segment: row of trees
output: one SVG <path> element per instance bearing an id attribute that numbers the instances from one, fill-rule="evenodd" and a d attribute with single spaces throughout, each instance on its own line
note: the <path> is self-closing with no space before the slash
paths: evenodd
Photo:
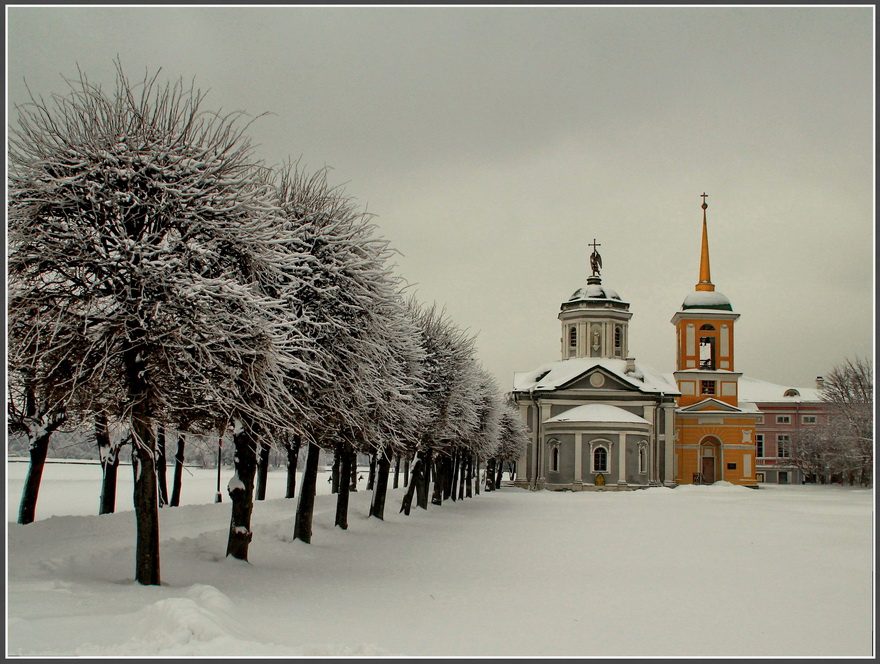
<path id="1" fill-rule="evenodd" d="M 8 209 L 9 421 L 28 437 L 32 465 L 22 498 L 21 523 L 31 521 L 50 434 L 67 421 L 94 425 L 105 469 L 113 467 L 118 450 L 104 435 L 109 422 L 126 422 L 131 442 L 137 531 L 136 581 L 159 585 L 157 438 L 174 429 L 182 440 L 191 433 L 231 431 L 235 473 L 228 487 L 232 505 L 227 554 L 247 560 L 257 461 L 272 447 L 285 451 L 294 467 L 301 447 L 307 450 L 294 536 L 309 542 L 319 451 L 332 449 L 345 465 L 357 450 L 377 456 L 378 476 L 371 515 L 381 518 L 391 458 L 412 458 L 412 480 L 402 510 L 408 513 L 414 490 L 422 507 L 429 481 L 489 458 L 515 458 L 526 436 L 515 412 L 501 400 L 497 385 L 474 358 L 474 340 L 434 306 L 424 306 L 405 293 L 405 283 L 392 271 L 392 249 L 352 201 L 327 183 L 326 170 L 308 175 L 294 162 L 272 169 L 254 159 L 241 114 L 220 115 L 203 109 L 203 93 L 181 82 L 160 84 L 157 74 L 132 83 L 117 62 L 116 87 L 110 95 L 81 75 L 66 94 L 20 107 L 9 145 Z M 344 528 L 347 494 L 340 493 L 339 524 Z"/>
<path id="2" fill-rule="evenodd" d="M 873 425 L 873 367 L 866 358 L 847 359 L 826 375 L 819 395 L 827 407 L 827 418 L 816 427 L 802 428 L 794 436 L 792 442 L 792 460 L 804 473 L 807 477 L 819 482 L 838 481 L 867 486 L 873 482 L 873 448 L 874 444 Z"/>

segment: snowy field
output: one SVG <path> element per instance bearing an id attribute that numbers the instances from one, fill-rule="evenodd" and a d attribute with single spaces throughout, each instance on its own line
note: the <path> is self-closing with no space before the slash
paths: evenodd
<path id="1" fill-rule="evenodd" d="M 849 487 L 767 486 L 757 491 L 725 484 L 615 493 L 533 493 L 513 487 L 404 516 L 397 513 L 403 488 L 390 492 L 385 522 L 367 518 L 370 491 L 353 493 L 348 532 L 333 528 L 335 501 L 323 476 L 320 480 L 312 545 L 292 540 L 295 501 L 283 499 L 285 471 L 270 472 L 267 501 L 256 504 L 250 564 L 224 558 L 231 503 L 213 504 L 217 471 L 193 469 L 183 482 L 183 506 L 160 511 L 162 587 L 142 587 L 134 584 L 134 536 L 130 468 L 121 468 L 117 514 L 96 516 L 101 470 L 96 466 L 48 464 L 33 524 L 24 527 L 14 523 L 26 464 L 7 463 L 7 656 L 530 656 L 873 656 L 874 545 L 873 491 Z"/>

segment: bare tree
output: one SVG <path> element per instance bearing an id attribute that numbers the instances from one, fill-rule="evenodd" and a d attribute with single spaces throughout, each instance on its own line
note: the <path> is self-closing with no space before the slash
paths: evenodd
<path id="1" fill-rule="evenodd" d="M 858 477 L 860 484 L 867 485 L 872 482 L 873 470 L 873 367 L 866 358 L 847 359 L 827 373 L 819 396 L 828 406 L 830 415 L 829 432 L 825 437 L 826 443 L 834 443 L 838 460 L 838 471 L 852 478 Z"/>
<path id="2" fill-rule="evenodd" d="M 136 579 L 141 584 L 160 584 L 154 424 L 208 412 L 221 419 L 244 415 L 261 422 L 282 409 L 275 377 L 292 364 L 289 324 L 278 314 L 279 304 L 265 294 L 262 284 L 278 277 L 273 201 L 252 159 L 238 115 L 221 116 L 203 111 L 203 93 L 178 83 L 157 84 L 158 73 L 133 84 L 117 64 L 115 93 L 108 94 L 81 75 L 67 95 L 18 107 L 18 124 L 9 141 L 9 315 L 19 340 L 10 346 L 15 367 L 32 367 L 37 381 L 57 394 L 52 410 L 101 401 L 112 405 L 107 414 L 127 421 L 133 437 L 134 499 L 137 528 Z"/>
<path id="3" fill-rule="evenodd" d="M 29 465 L 23 488 L 19 509 L 18 524 L 28 524 L 34 522 L 41 480 L 52 434 L 64 423 L 68 416 L 67 412 L 55 395 L 39 384 L 32 369 L 28 368 L 17 375 L 12 375 L 8 385 L 10 393 L 7 402 L 9 428 L 11 432 L 24 434 L 28 440 Z"/>
<path id="4" fill-rule="evenodd" d="M 422 372 L 422 393 L 429 410 L 423 434 L 413 452 L 412 476 L 399 511 L 409 515 L 414 496 L 419 507 L 427 510 L 429 481 L 432 467 L 446 467 L 445 479 L 449 479 L 448 461 L 455 458 L 458 447 L 465 448 L 470 436 L 479 430 L 479 418 L 473 405 L 477 400 L 478 368 L 473 359 L 475 339 L 452 323 L 444 312 L 435 306 L 424 307 L 412 298 L 407 302 L 418 325 L 419 338 L 425 357 Z M 436 490 L 431 500 L 437 501 Z M 435 463 L 435 456 L 441 459 Z"/>

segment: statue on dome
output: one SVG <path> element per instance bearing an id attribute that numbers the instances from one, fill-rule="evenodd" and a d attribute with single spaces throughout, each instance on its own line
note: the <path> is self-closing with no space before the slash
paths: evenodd
<path id="1" fill-rule="evenodd" d="M 602 265 L 601 257 L 598 252 L 596 248 L 602 244 L 597 244 L 594 238 L 594 242 L 587 246 L 593 246 L 593 251 L 590 257 L 590 262 L 593 276 L 599 276 Z"/>

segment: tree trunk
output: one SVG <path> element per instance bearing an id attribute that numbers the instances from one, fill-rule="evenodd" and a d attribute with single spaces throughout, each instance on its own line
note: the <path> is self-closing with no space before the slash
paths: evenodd
<path id="1" fill-rule="evenodd" d="M 294 528 L 294 538 L 307 543 L 311 543 L 312 525 L 318 470 L 319 464 L 320 448 L 314 442 L 310 442 L 301 487 Z"/>
<path id="2" fill-rule="evenodd" d="M 157 436 L 156 440 L 157 452 L 156 462 L 157 470 L 158 494 L 159 508 L 169 504 L 167 485 L 167 465 L 166 442 L 166 430 L 163 424 L 159 423 L 157 426 Z"/>
<path id="3" fill-rule="evenodd" d="M 460 460 L 460 466 L 458 488 L 457 487 L 458 495 L 458 500 L 464 500 L 464 493 L 466 478 L 466 458 L 464 454 L 462 454 Z"/>
<path id="4" fill-rule="evenodd" d="M 493 456 L 487 460 L 486 475 L 486 491 L 489 492 L 493 491 L 495 488 L 495 468 L 496 460 Z"/>
<path id="5" fill-rule="evenodd" d="M 51 433 L 44 432 L 31 441 L 29 446 L 30 464 L 23 488 L 20 506 L 18 524 L 28 524 L 34 522 L 37 501 Z"/>
<path id="6" fill-rule="evenodd" d="M 446 469 L 447 469 L 446 456 L 440 456 L 435 459 L 435 480 L 431 499 L 431 503 L 435 505 L 442 505 L 443 495 L 443 490 L 445 485 Z"/>
<path id="7" fill-rule="evenodd" d="M 455 461 L 455 457 L 454 453 L 451 455 L 447 454 L 444 459 L 443 493 L 443 500 L 451 500 L 451 489 L 453 480 Z"/>
<path id="8" fill-rule="evenodd" d="M 298 462 L 299 451 L 301 446 L 301 440 L 297 435 L 292 443 L 287 443 L 287 484 L 285 498 L 294 498 L 296 489 L 296 477 Z"/>
<path id="9" fill-rule="evenodd" d="M 391 460 L 387 453 L 384 450 L 378 453 L 378 471 L 374 491 L 373 498 L 371 502 L 369 515 L 384 521 L 384 511 L 390 472 Z"/>
<path id="10" fill-rule="evenodd" d="M 403 478 L 404 484 L 405 489 L 408 485 L 410 474 L 410 460 L 408 456 L 404 460 Z"/>
<path id="11" fill-rule="evenodd" d="M 340 440 L 335 447 L 334 451 L 334 455 L 331 473 L 331 494 L 338 494 L 340 487 L 340 468 L 342 453 L 342 444 Z"/>
<path id="12" fill-rule="evenodd" d="M 476 463 L 476 467 L 474 481 L 474 491 L 475 495 L 479 495 L 480 493 L 481 478 L 480 475 L 480 462 L 479 458 L 475 456 Z"/>
<path id="13" fill-rule="evenodd" d="M 374 452 L 371 456 L 367 486 L 367 490 L 373 490 L 374 488 L 375 479 L 377 462 L 377 453 Z"/>
<path id="14" fill-rule="evenodd" d="M 350 493 L 350 485 L 346 482 L 341 482 L 339 489 L 335 520 L 335 525 L 345 531 L 348 527 L 347 519 Z M 341 477 L 350 477 L 351 471 L 353 450 L 350 449 L 350 443 L 344 442 L 339 445 L 341 460 Z"/>
<path id="15" fill-rule="evenodd" d="M 497 475 L 495 481 L 495 487 L 500 489 L 503 476 L 503 467 L 504 461 L 499 459 L 496 465 L 497 469 Z"/>
<path id="16" fill-rule="evenodd" d="M 105 413 L 101 412 L 95 415 L 95 436 L 98 447 L 100 461 L 102 468 L 102 485 L 99 508 L 99 514 L 113 513 L 115 509 L 119 449 L 121 445 L 121 441 L 114 446 L 110 441 L 107 418 Z"/>
<path id="17" fill-rule="evenodd" d="M 263 443 L 260 447 L 256 478 L 255 499 L 261 501 L 265 500 L 269 465 L 270 445 Z"/>
<path id="18" fill-rule="evenodd" d="M 466 468 L 467 468 L 465 484 L 465 498 L 473 498 L 473 490 L 472 486 L 473 482 L 473 455 L 468 455 L 466 458 Z"/>
<path id="19" fill-rule="evenodd" d="M 421 456 L 417 455 L 412 466 L 412 476 L 409 481 L 409 485 L 406 492 L 401 505 L 400 511 L 407 515 L 411 514 L 410 513 L 413 497 L 418 483 L 417 479 L 421 471 L 422 463 Z"/>
<path id="20" fill-rule="evenodd" d="M 395 467 L 393 481 L 393 489 L 397 489 L 399 485 L 399 479 L 401 464 L 401 460 L 399 456 L 397 456 L 395 462 Z"/>
<path id="21" fill-rule="evenodd" d="M 153 406 L 152 391 L 147 381 L 148 372 L 141 357 L 141 351 L 138 346 L 144 334 L 141 329 L 130 330 L 122 356 L 122 361 L 125 368 L 127 395 L 131 404 L 130 416 L 130 429 L 132 437 L 132 466 L 134 477 L 133 499 L 136 525 L 136 564 L 135 581 L 143 585 L 160 585 L 158 492 L 155 462 L 156 454 L 156 442 L 153 432 Z"/>
<path id="22" fill-rule="evenodd" d="M 134 477 L 134 485 L 133 498 L 137 532 L 136 543 L 136 581 L 142 585 L 161 585 L 160 574 L 159 547 L 158 490 L 155 463 L 155 440 L 152 429 L 151 420 L 142 403 L 136 400 L 131 415 L 132 449 L 132 465 Z"/>
<path id="23" fill-rule="evenodd" d="M 179 506 L 182 486 L 182 474 L 185 460 L 184 451 L 186 439 L 184 433 L 178 433 L 177 447 L 174 459 L 174 472 L 172 486 L 172 490 L 170 502 L 170 506 Z"/>
<path id="24" fill-rule="evenodd" d="M 349 487 L 350 491 L 354 492 L 358 492 L 358 476 L 357 453 L 353 448 L 350 452 L 354 457 L 354 458 L 351 462 L 350 483 Z M 345 477 L 344 473 L 342 477 Z"/>
<path id="25" fill-rule="evenodd" d="M 461 460 L 461 454 L 457 451 L 455 452 L 453 463 L 453 468 L 452 479 L 450 487 L 450 497 L 452 501 L 457 501 L 457 496 L 459 480 Z"/>
<path id="26" fill-rule="evenodd" d="M 423 509 L 427 510 L 428 504 L 428 498 L 429 476 L 432 454 L 430 449 L 425 453 L 424 462 L 422 465 L 422 471 L 419 477 L 416 488 L 417 506 Z"/>
<path id="27" fill-rule="evenodd" d="M 228 491 L 232 504 L 232 513 L 226 555 L 241 560 L 247 561 L 248 550 L 252 537 L 250 524 L 253 508 L 254 484 L 257 467 L 257 450 L 258 444 L 250 430 L 246 428 L 233 434 L 234 456 L 234 474 L 228 485 Z"/>

